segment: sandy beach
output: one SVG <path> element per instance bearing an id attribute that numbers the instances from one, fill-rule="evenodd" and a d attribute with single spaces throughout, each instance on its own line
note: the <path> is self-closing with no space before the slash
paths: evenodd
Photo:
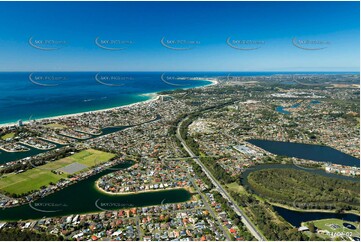
<path id="1" fill-rule="evenodd" d="M 160 95 L 159 95 L 156 93 L 149 93 L 145 94 L 141 94 L 140 96 L 146 96 L 151 98 L 148 100 L 138 102 L 130 104 L 124 105 L 119 106 L 110 108 L 102 109 L 91 111 L 82 112 L 71 114 L 61 115 L 43 118 L 36 119 L 36 121 L 49 120 L 65 119 L 66 118 L 79 116 L 85 114 L 102 112 L 107 111 L 115 110 L 121 108 L 126 108 L 139 105 L 146 104 L 147 104 L 154 101 L 158 99 Z M 12 123 L 8 123 L 0 124 L 0 127 L 4 127 L 17 125 L 16 121 Z M 28 121 L 23 121 L 23 124 L 27 124 L 30 122 Z"/>
<path id="2" fill-rule="evenodd" d="M 90 111 L 76 113 L 70 114 L 61 115 L 48 117 L 36 119 L 36 121 L 65 119 L 66 118 L 79 116 L 85 114 L 95 113 L 114 110 L 122 108 L 127 108 L 135 106 L 148 104 L 155 101 L 159 99 L 160 95 L 158 91 L 153 93 L 148 93 L 138 95 L 140 96 L 144 96 L 149 98 L 148 100 L 137 102 L 131 104 L 123 105 L 115 107 Z M 215 79 L 207 79 L 203 81 L 207 81 L 212 82 L 209 84 L 204 86 L 194 87 L 184 88 L 182 89 L 203 88 L 211 86 L 216 85 L 220 82 Z M 0 124 L 0 128 L 5 127 L 17 125 L 16 121 L 11 123 L 8 123 Z M 23 120 L 23 124 L 28 124 L 30 121 Z"/>

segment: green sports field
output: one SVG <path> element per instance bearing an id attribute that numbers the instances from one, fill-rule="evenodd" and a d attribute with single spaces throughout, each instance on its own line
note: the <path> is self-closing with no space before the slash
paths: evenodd
<path id="1" fill-rule="evenodd" d="M 359 224 L 354 222 L 351 222 L 339 219 L 323 219 L 321 220 L 309 221 L 314 223 L 315 227 L 319 230 L 328 231 L 328 232 L 321 235 L 322 234 L 319 235 L 325 239 L 333 238 L 334 239 L 338 237 L 360 237 L 360 231 Z M 357 228 L 353 230 L 347 228 L 343 226 L 343 223 L 347 223 L 352 225 L 356 227 Z M 307 223 L 304 224 L 307 226 Z"/>
<path id="2" fill-rule="evenodd" d="M 6 134 L 1 137 L 1 139 L 5 140 L 9 138 L 13 138 L 15 136 L 15 132 L 11 132 L 11 133 Z"/>
<path id="3" fill-rule="evenodd" d="M 16 174 L 10 174 L 0 177 L 0 191 L 4 191 L 11 194 L 15 194 L 19 195 L 30 191 L 39 189 L 40 187 L 49 185 L 51 182 L 55 183 L 62 178 L 66 178 L 68 175 L 67 173 L 59 174 L 55 174 L 51 171 L 57 170 L 64 167 L 74 163 L 84 164 L 88 168 L 82 169 L 84 170 L 98 164 L 106 162 L 113 158 L 115 155 L 111 153 L 104 152 L 92 149 L 88 149 L 75 154 L 65 158 L 52 162 L 46 164 L 37 168 L 30 169 L 22 173 Z"/>
<path id="4" fill-rule="evenodd" d="M 67 127 L 68 126 L 56 123 L 53 123 L 45 125 L 50 128 L 57 129 L 63 129 Z"/>

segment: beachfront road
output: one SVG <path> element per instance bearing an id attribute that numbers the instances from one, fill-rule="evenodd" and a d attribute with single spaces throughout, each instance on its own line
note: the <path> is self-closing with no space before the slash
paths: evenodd
<path id="1" fill-rule="evenodd" d="M 195 162 L 201 167 L 203 171 L 211 181 L 221 195 L 231 204 L 231 208 L 240 216 L 242 221 L 256 239 L 260 241 L 264 241 L 266 240 L 262 234 L 257 231 L 257 229 L 236 203 L 231 197 L 228 193 L 213 176 L 211 173 L 195 154 L 192 151 L 187 145 L 185 141 L 183 139 L 180 134 L 180 128 L 183 122 L 183 121 L 184 120 L 180 121 L 177 127 L 176 137 L 179 139 L 182 145 Z"/>

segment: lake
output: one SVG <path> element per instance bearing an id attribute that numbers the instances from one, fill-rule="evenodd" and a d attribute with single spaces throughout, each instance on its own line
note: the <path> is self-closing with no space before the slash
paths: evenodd
<path id="1" fill-rule="evenodd" d="M 328 218 L 337 218 L 342 219 L 353 222 L 360 220 L 360 216 L 353 214 L 343 214 L 323 212 L 305 212 L 295 211 L 287 209 L 281 207 L 273 206 L 275 211 L 292 225 L 298 227 L 302 224 L 300 223 L 303 222 Z M 331 178 L 341 179 L 346 180 L 360 182 L 359 178 L 344 176 L 325 172 L 324 170 L 318 169 L 303 169 L 295 165 L 291 164 L 266 164 L 262 165 L 258 165 L 247 169 L 241 176 L 241 182 L 243 186 L 251 187 L 248 182 L 247 178 L 250 173 L 256 171 L 266 169 L 293 169 L 305 171 L 315 174 L 325 176 Z"/>
<path id="2" fill-rule="evenodd" d="M 273 154 L 304 159 L 324 162 L 328 162 L 341 165 L 360 167 L 360 161 L 359 159 L 349 155 L 327 146 L 316 145 L 297 143 L 286 142 L 266 140 L 250 139 L 246 141 L 265 150 Z"/>
<path id="3" fill-rule="evenodd" d="M 359 215 L 344 213 L 340 214 L 323 212 L 303 212 L 295 211 L 287 209 L 281 207 L 273 206 L 274 210 L 281 216 L 291 224 L 296 227 L 300 227 L 302 222 L 310 221 L 314 220 L 327 219 L 334 218 L 341 219 L 347 221 L 355 222 L 360 221 L 360 217 Z"/>
<path id="4" fill-rule="evenodd" d="M 287 108 L 296 108 L 300 106 L 301 104 L 301 102 L 300 102 L 293 104 L 294 105 L 288 107 L 278 106 L 275 108 L 275 112 L 276 111 L 283 114 L 291 114 L 291 112 L 284 109 Z M 310 108 L 312 105 L 319 104 L 322 102 L 318 100 L 312 100 L 308 103 L 310 104 L 306 107 Z"/>

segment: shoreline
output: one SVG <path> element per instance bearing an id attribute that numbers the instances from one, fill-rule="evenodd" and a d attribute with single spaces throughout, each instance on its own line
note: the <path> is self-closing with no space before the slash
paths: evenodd
<path id="1" fill-rule="evenodd" d="M 36 119 L 35 121 L 53 120 L 58 119 L 64 119 L 66 118 L 80 116 L 84 114 L 88 114 L 102 112 L 109 111 L 121 108 L 125 108 L 130 107 L 136 105 L 148 103 L 152 101 L 154 101 L 158 99 L 160 95 L 155 94 L 151 93 L 147 93 L 145 94 L 141 94 L 138 96 L 149 96 L 153 98 L 146 100 L 133 103 L 114 107 L 110 108 L 100 109 L 91 111 L 79 112 L 77 113 L 60 115 L 48 117 Z M 16 122 L 12 122 L 14 123 L 8 123 L 0 124 L 0 128 L 5 127 L 17 125 Z M 23 121 L 23 125 L 29 124 L 31 122 L 29 121 Z"/>
<path id="2" fill-rule="evenodd" d="M 336 209 L 331 210 L 315 209 L 302 209 L 296 208 L 286 205 L 274 202 L 267 201 L 273 206 L 275 206 L 290 210 L 292 211 L 305 213 L 309 212 L 318 213 L 326 213 L 341 214 L 353 214 L 359 216 L 361 215 L 355 210 L 346 210 L 341 212 L 343 213 L 337 213 L 336 210 Z"/>
<path id="3" fill-rule="evenodd" d="M 70 114 L 59 115 L 35 119 L 35 121 L 53 120 L 58 119 L 64 119 L 72 117 L 80 116 L 84 114 L 88 114 L 101 112 L 110 111 L 122 108 L 128 108 L 133 106 L 147 104 L 152 102 L 158 100 L 161 95 L 159 93 L 164 91 L 157 91 L 159 92 L 155 92 L 140 94 L 136 95 L 141 97 L 144 96 L 150 98 L 148 99 L 143 101 L 139 101 L 134 103 L 127 104 L 114 107 L 88 111 L 81 112 Z M 184 88 L 177 88 L 171 91 L 182 89 L 202 88 L 216 85 L 219 83 L 217 79 L 208 79 L 203 81 L 205 81 L 211 82 L 210 83 L 203 86 Z M 13 122 L 7 123 L 0 123 L 0 128 L 15 126 L 17 125 L 17 121 Z M 23 121 L 23 125 L 26 125 L 30 123 L 30 121 Z"/>
<path id="4" fill-rule="evenodd" d="M 88 212 L 72 213 L 67 213 L 63 215 L 51 215 L 46 218 L 48 218 L 65 217 L 71 215 L 90 215 L 97 214 L 101 213 L 105 211 L 111 211 L 128 210 L 136 208 L 152 207 L 157 206 L 161 206 L 165 204 L 160 203 L 159 205 L 158 203 L 153 205 L 137 206 L 133 206 L 121 208 L 112 209 L 108 210 L 101 209 L 97 210 L 93 210 Z M 167 205 L 174 204 L 181 204 L 186 203 L 186 202 L 195 200 L 194 194 L 189 191 L 189 189 L 182 188 L 172 189 L 174 190 L 182 190 L 182 189 L 187 191 L 190 193 L 190 197 L 188 200 L 181 202 L 169 202 L 164 203 Z M 0 217 L 0 222 L 7 222 L 18 221 L 18 219 L 10 219 L 12 220 L 5 219 L 1 219 Z M 36 221 L 42 218 L 30 218 L 28 219 L 24 219 L 24 221 Z M 137 193 L 133 194 L 129 194 L 130 195 L 136 195 Z M 123 194 L 126 196 L 127 194 Z M 158 191 L 153 191 L 156 192 Z M 30 203 L 25 203 L 28 204 Z"/>
<path id="5" fill-rule="evenodd" d="M 192 195 L 192 192 L 191 192 L 189 187 L 181 187 L 169 188 L 165 188 L 154 190 L 145 190 L 134 192 L 117 192 L 115 193 L 107 191 L 99 187 L 99 178 L 95 183 L 94 187 L 95 187 L 96 190 L 102 193 L 112 196 L 123 196 L 140 194 L 145 193 L 160 192 L 164 191 L 177 190 L 185 190 L 188 192 Z"/>

